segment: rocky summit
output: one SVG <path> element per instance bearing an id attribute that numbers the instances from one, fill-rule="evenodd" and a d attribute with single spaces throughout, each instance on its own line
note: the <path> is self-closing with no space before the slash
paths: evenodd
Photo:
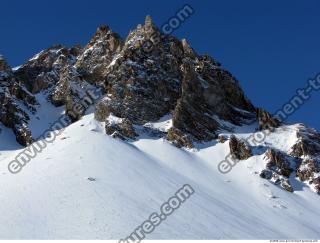
<path id="1" fill-rule="evenodd" d="M 229 141 L 230 152 L 237 161 L 246 160 L 255 155 L 257 148 L 233 135 L 234 129 L 249 124 L 253 124 L 258 131 L 269 130 L 273 132 L 283 124 L 264 109 L 255 107 L 246 96 L 240 85 L 239 81 L 216 60 L 207 54 L 198 54 L 185 39 L 180 40 L 173 36 L 165 34 L 154 24 L 151 17 L 147 16 L 144 24 L 140 24 L 124 39 L 107 25 L 100 26 L 87 45 L 83 47 L 78 45 L 71 47 L 56 45 L 44 50 L 19 67 L 12 69 L 1 55 L 0 60 L 0 99 L 1 103 L 0 122 L 12 130 L 21 145 L 28 146 L 36 139 L 30 128 L 30 116 L 40 116 L 39 111 L 44 101 L 54 107 L 61 107 L 64 115 L 73 122 L 77 121 L 90 110 L 94 112 L 95 120 L 104 123 L 105 134 L 122 140 L 137 140 L 143 134 L 164 138 L 178 147 L 192 148 L 210 141 Z M 291 193 L 295 189 L 290 185 L 289 178 L 293 173 L 300 180 L 309 184 L 316 192 L 320 193 L 319 163 L 320 145 L 320 134 L 302 125 L 297 128 L 297 139 L 290 151 L 281 151 L 266 145 L 263 148 L 265 164 L 260 176 L 273 182 Z M 99 99 L 92 100 L 85 106 L 82 101 L 87 99 L 90 92 L 99 93 Z M 168 125 L 163 129 L 153 125 L 165 117 L 168 118 Z M 45 97 L 45 101 L 39 99 L 39 97 Z"/>

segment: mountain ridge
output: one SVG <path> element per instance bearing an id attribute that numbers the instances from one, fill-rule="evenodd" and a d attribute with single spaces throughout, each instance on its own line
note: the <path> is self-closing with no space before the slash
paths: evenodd
<path id="1" fill-rule="evenodd" d="M 67 48 L 61 45 L 55 45 L 39 53 L 15 70 L 11 69 L 4 58 L 0 58 L 0 82 L 1 86 L 0 99 L 3 106 L 0 119 L 3 125 L 13 130 L 17 141 L 24 146 L 37 142 L 30 128 L 31 117 L 35 117 L 41 122 L 42 117 L 37 115 L 43 104 L 36 99 L 40 95 L 51 109 L 62 107 L 62 114 L 76 122 L 94 108 L 95 120 L 105 123 L 105 133 L 113 137 L 128 141 L 139 139 L 144 132 L 165 139 L 178 147 L 193 148 L 199 144 L 221 139 L 220 134 L 226 131 L 230 133 L 237 127 L 257 122 L 256 130 L 261 131 L 267 130 L 271 132 L 284 124 L 263 109 L 255 107 L 246 96 L 240 85 L 239 81 L 218 62 L 208 55 L 199 55 L 185 39 L 181 40 L 169 35 L 163 34 L 153 22 L 151 17 L 147 16 L 144 24 L 131 31 L 125 40 L 105 25 L 100 26 L 87 45 L 83 47 L 77 46 Z M 303 182 L 308 182 L 311 188 L 320 194 L 319 159 L 320 136 L 317 131 L 301 126 L 297 132 L 297 143 L 292 146 L 289 151 L 279 151 L 271 146 L 263 145 L 265 156 L 268 162 L 260 173 L 261 177 L 268 180 L 290 192 L 295 191 L 289 181 L 290 176 L 294 174 Z M 228 140 L 234 160 L 245 160 L 255 155 L 255 146 L 233 136 L 227 136 L 221 142 Z M 86 107 L 81 101 L 86 99 L 89 91 L 101 92 L 102 97 Z M 170 117 L 167 128 L 163 130 L 147 125 L 156 123 L 165 117 Z"/>

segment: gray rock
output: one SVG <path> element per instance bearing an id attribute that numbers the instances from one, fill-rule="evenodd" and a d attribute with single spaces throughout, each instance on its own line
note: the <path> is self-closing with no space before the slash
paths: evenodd
<path id="1" fill-rule="evenodd" d="M 257 108 L 256 110 L 256 114 L 259 125 L 259 130 L 270 129 L 272 129 L 271 130 L 280 126 L 281 124 L 281 122 L 276 118 L 271 116 L 271 114 L 265 110 L 261 108 Z"/>
<path id="2" fill-rule="evenodd" d="M 251 149 L 247 143 L 244 140 L 236 138 L 233 134 L 230 138 L 229 142 L 230 152 L 233 158 L 237 160 L 245 160 L 249 158 L 253 155 Z"/>

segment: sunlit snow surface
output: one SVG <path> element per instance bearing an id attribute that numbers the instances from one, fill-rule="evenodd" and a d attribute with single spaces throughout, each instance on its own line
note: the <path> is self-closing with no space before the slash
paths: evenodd
<path id="1" fill-rule="evenodd" d="M 165 140 L 145 136 L 134 142 L 124 142 L 105 135 L 103 125 L 93 119 L 94 115 L 90 114 L 66 128 L 60 136 L 16 175 L 8 173 L 7 165 L 22 148 L 14 142 L 14 137 L 11 131 L 2 127 L 0 138 L 0 239 L 121 239 L 129 235 L 136 227 L 140 225 L 154 212 L 158 212 L 161 205 L 169 199 L 183 184 L 190 184 L 196 192 L 188 200 L 149 235 L 146 239 L 308 239 L 320 238 L 320 197 L 301 183 L 294 185 L 297 190 L 293 193 L 287 192 L 260 178 L 258 174 L 264 163 L 262 154 L 241 162 L 227 175 L 221 174 L 217 169 L 217 165 L 229 152 L 228 142 L 222 143 L 213 142 L 199 145 L 193 150 L 178 149 Z M 284 126 L 271 135 L 266 141 L 271 146 L 287 151 L 295 140 L 295 126 Z M 157 123 L 148 125 L 165 132 L 171 125 L 170 117 L 166 117 Z M 236 130 L 237 136 L 247 137 L 252 127 Z M 54 114 L 61 115 L 61 110 L 57 109 Z M 35 124 L 32 129 L 37 129 Z"/>

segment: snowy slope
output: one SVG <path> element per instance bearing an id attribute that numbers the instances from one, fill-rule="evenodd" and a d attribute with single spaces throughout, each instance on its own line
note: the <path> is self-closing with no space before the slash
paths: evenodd
<path id="1" fill-rule="evenodd" d="M 248 160 L 240 163 L 226 176 L 217 171 L 217 165 L 229 151 L 228 144 L 212 143 L 197 150 L 185 150 L 176 148 L 165 140 L 145 137 L 130 143 L 114 139 L 104 134 L 102 125 L 94 120 L 91 113 L 65 129 L 60 136 L 16 175 L 9 173 L 6 167 L 17 152 L 18 145 L 1 145 L 2 152 L 5 156 L 0 157 L 0 197 L 1 201 L 0 214 L 0 238 L 21 239 L 120 239 L 126 237 L 139 225 L 149 217 L 152 212 L 159 211 L 160 205 L 168 200 L 180 188 L 185 184 L 189 184 L 196 190 L 194 194 L 146 239 L 228 239 L 319 238 L 320 197 L 305 187 L 293 193 L 289 193 L 260 178 L 255 172 L 262 163 L 262 156 L 254 156 Z M 281 137 L 281 132 L 293 132 L 294 128 L 287 127 L 284 131 L 276 132 Z M 7 141 L 12 140 L 8 131 Z M 281 140 L 273 138 L 277 142 L 281 145 Z M 94 177 L 95 181 L 87 180 Z"/>

